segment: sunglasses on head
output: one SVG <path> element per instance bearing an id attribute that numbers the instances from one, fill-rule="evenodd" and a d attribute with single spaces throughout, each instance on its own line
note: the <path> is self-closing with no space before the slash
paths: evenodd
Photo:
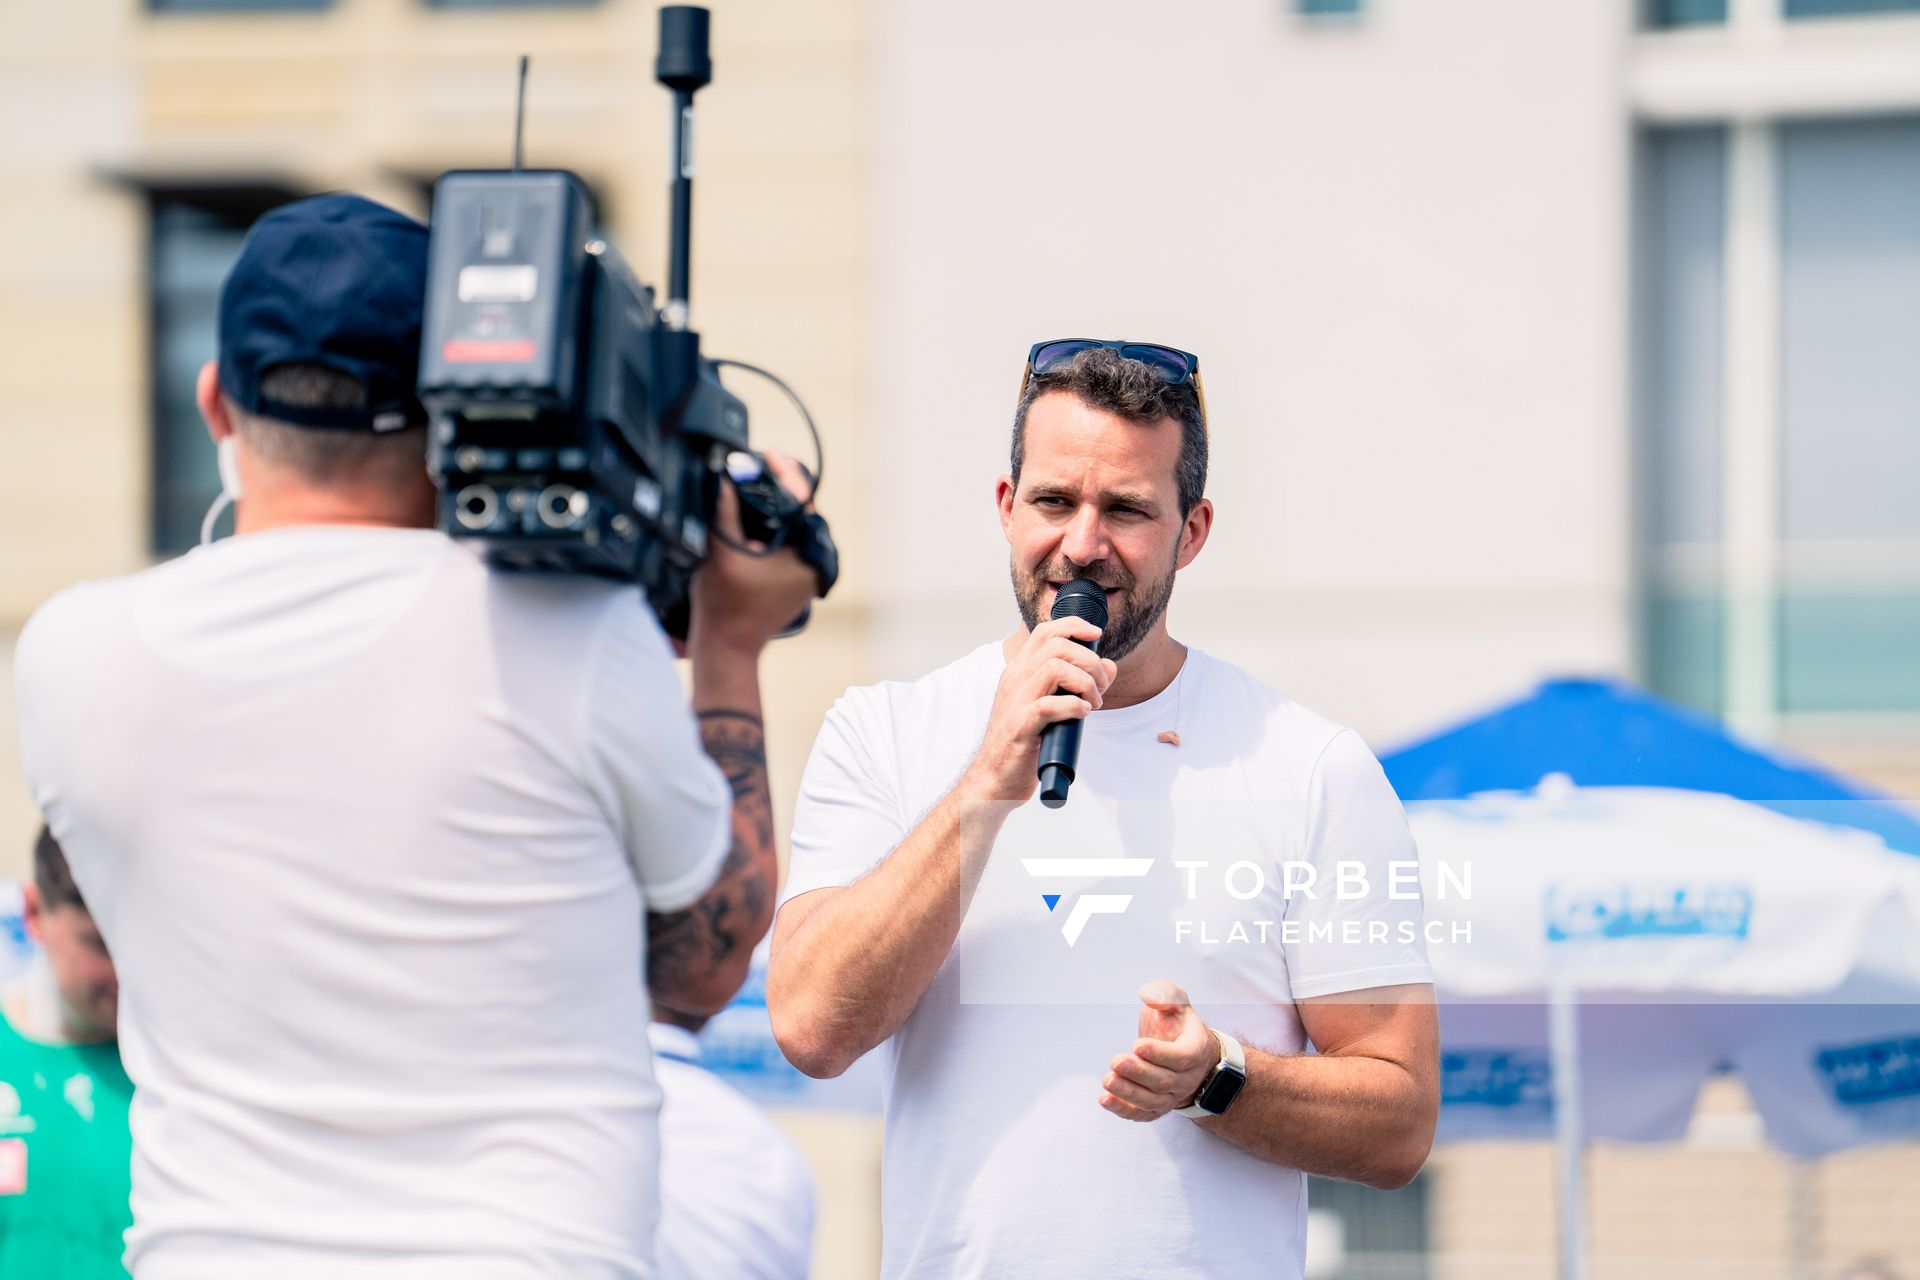
<path id="1" fill-rule="evenodd" d="M 1091 349 L 1110 350 L 1125 358 L 1144 364 L 1169 385 L 1192 385 L 1199 402 L 1202 423 L 1206 421 L 1205 397 L 1200 380 L 1197 355 L 1183 350 L 1160 344 L 1139 342 L 1075 338 L 1040 341 L 1031 346 L 1021 385 L 1022 397 L 1032 377 L 1041 377 L 1062 368 L 1082 352 Z"/>
<path id="2" fill-rule="evenodd" d="M 1181 385 L 1190 382 L 1198 373 L 1198 357 L 1191 353 L 1162 344 L 1077 338 L 1049 340 L 1034 344 L 1028 353 L 1027 372 L 1029 376 L 1043 376 L 1065 365 L 1081 352 L 1091 349 L 1105 349 L 1146 365 L 1169 385 Z"/>

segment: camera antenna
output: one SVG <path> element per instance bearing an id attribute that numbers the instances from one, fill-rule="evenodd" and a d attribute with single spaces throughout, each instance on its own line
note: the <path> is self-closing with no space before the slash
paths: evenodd
<path id="1" fill-rule="evenodd" d="M 690 234 L 693 162 L 693 95 L 712 80 L 712 65 L 709 52 L 710 11 L 697 6 L 671 5 L 660 10 L 660 40 L 655 79 L 673 92 L 668 302 L 661 315 L 669 329 L 686 329 L 689 319 Z"/>
<path id="2" fill-rule="evenodd" d="M 518 61 L 518 82 L 516 98 L 512 161 L 512 169 L 517 172 L 523 168 L 523 139 L 524 113 L 529 56 L 522 53 Z"/>

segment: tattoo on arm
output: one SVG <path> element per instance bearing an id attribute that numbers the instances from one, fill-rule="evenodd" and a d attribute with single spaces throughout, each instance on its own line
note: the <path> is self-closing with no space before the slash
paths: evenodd
<path id="1" fill-rule="evenodd" d="M 657 994 L 677 991 L 698 983 L 741 948 L 750 949 L 759 941 L 777 873 L 763 728 L 759 715 L 735 710 L 699 711 L 702 745 L 726 777 L 732 792 L 732 842 L 715 883 L 700 900 L 684 910 L 647 914 L 648 982 Z"/>
<path id="2" fill-rule="evenodd" d="M 753 824 L 755 837 L 769 848 L 773 847 L 772 820 L 762 721 L 758 715 L 725 709 L 699 712 L 703 747 L 709 756 L 719 765 L 731 788 L 736 816 L 748 818 Z"/>

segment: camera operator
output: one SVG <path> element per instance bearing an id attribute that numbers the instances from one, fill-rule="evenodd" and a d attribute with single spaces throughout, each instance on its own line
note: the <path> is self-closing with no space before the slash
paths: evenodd
<path id="1" fill-rule="evenodd" d="M 496 574 L 435 530 L 416 378 L 428 237 L 420 224 L 361 198 L 333 194 L 287 205 L 257 222 L 221 292 L 218 361 L 201 370 L 197 402 L 218 445 L 240 535 L 141 573 L 62 592 L 31 619 L 17 647 L 18 699 L 28 780 L 123 971 L 120 1040 L 136 1093 L 129 1267 L 136 1277 L 649 1277 L 657 1201 L 657 1088 L 647 1040 L 649 1003 L 707 1015 L 731 998 L 770 919 L 776 876 L 756 673 L 759 650 L 812 597 L 814 575 L 789 552 L 756 558 L 717 541 L 692 590 L 692 716 L 662 632 L 637 589 L 593 578 Z M 724 493 L 719 526 L 738 537 L 737 505 Z M 780 479 L 804 497 L 804 476 L 782 459 Z"/>

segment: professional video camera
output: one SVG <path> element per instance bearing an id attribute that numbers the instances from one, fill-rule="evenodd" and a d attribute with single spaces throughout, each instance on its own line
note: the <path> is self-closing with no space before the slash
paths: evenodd
<path id="1" fill-rule="evenodd" d="M 826 524 L 781 487 L 749 447 L 746 406 L 720 382 L 719 368 L 732 366 L 770 378 L 791 398 L 812 431 L 812 420 L 789 387 L 753 365 L 701 356 L 698 334 L 687 327 L 694 93 L 711 81 L 708 10 L 688 5 L 662 8 L 656 79 L 673 93 L 670 281 L 663 309 L 610 246 L 594 238 L 591 198 L 578 176 L 563 170 L 522 170 L 518 121 L 512 170 L 448 172 L 436 182 L 418 390 L 431 418 L 429 466 L 440 489 L 439 527 L 455 538 L 480 541 L 491 563 L 507 568 L 596 574 L 638 583 L 669 633 L 685 637 L 690 577 L 708 553 L 723 477 L 736 485 L 746 537 L 774 549 L 791 545 L 815 571 L 822 598 L 837 578 L 837 553 Z M 523 114 L 526 62 L 521 60 L 521 110 Z M 815 484 L 821 470 L 816 432 Z"/>

